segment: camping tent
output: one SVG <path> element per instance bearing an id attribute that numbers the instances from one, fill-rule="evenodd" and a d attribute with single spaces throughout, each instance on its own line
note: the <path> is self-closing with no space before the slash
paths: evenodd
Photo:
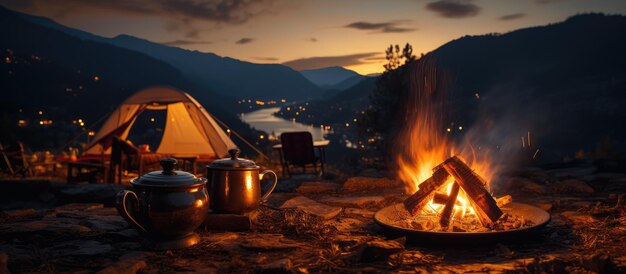
<path id="1" fill-rule="evenodd" d="M 197 155 L 201 158 L 219 158 L 228 154 L 228 150 L 237 147 L 209 114 L 195 99 L 185 92 L 169 87 L 152 87 L 137 92 L 121 104 L 109 117 L 94 137 L 87 149 L 85 154 L 98 155 L 104 154 L 108 155 L 111 151 L 110 146 L 112 136 L 119 136 L 122 140 L 126 139 L 137 117 L 145 110 L 167 110 L 165 127 L 160 144 L 155 152 L 160 154 L 173 155 Z"/>

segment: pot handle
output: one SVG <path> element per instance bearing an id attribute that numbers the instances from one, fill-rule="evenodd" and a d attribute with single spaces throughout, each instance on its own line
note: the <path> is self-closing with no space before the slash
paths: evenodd
<path id="1" fill-rule="evenodd" d="M 139 202 L 138 198 L 135 192 L 128 190 L 123 190 L 118 193 L 116 201 L 116 207 L 120 215 L 126 220 L 134 226 L 141 232 L 148 234 L 147 230 L 134 219 L 128 210 L 126 203 L 127 198 L 129 194 L 134 197 L 137 202 Z"/>
<path id="2" fill-rule="evenodd" d="M 274 180 L 270 189 L 264 194 L 263 195 L 261 199 L 261 203 L 264 203 L 272 192 L 273 192 L 277 184 L 278 177 L 277 177 L 276 173 L 271 170 L 265 170 L 259 173 L 259 179 L 261 179 L 263 178 L 265 174 L 270 173 L 273 175 L 274 179 Z"/>

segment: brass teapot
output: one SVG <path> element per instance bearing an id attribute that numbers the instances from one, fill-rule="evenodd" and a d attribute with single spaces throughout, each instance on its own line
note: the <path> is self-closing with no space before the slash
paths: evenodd
<path id="1" fill-rule="evenodd" d="M 118 193 L 116 201 L 117 210 L 122 217 L 139 231 L 141 235 L 147 238 L 146 244 L 150 247 L 158 250 L 182 248 L 190 246 L 200 242 L 200 237 L 193 232 L 205 221 L 209 208 L 209 197 L 205 188 L 206 178 L 198 178 L 187 172 L 174 170 L 177 163 L 176 159 L 167 158 L 160 161 L 164 170 L 151 172 L 131 180 L 132 190 L 125 190 Z"/>
<path id="2" fill-rule="evenodd" d="M 213 162 L 207 166 L 207 177 L 208 181 L 207 186 L 211 200 L 211 210 L 215 213 L 246 214 L 258 208 L 260 204 L 265 201 L 276 187 L 278 179 L 276 173 L 270 170 L 266 170 L 260 171 L 260 167 L 256 165 L 253 161 L 237 157 L 241 152 L 237 149 L 229 149 L 230 158 L 224 158 Z M 263 195 L 260 180 L 268 173 L 273 175 L 273 182 L 267 191 Z"/>

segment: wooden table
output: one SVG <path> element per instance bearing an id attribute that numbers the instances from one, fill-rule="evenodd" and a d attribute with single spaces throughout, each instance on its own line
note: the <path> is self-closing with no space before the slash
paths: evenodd
<path id="1" fill-rule="evenodd" d="M 320 160 L 322 165 L 322 169 L 325 162 L 325 148 L 329 145 L 330 141 L 328 140 L 318 140 L 313 142 L 313 146 L 318 149 L 319 153 Z M 282 148 L 282 144 L 277 144 L 272 146 L 273 149 L 278 151 L 279 152 L 279 156 L 281 167 L 283 167 L 283 176 L 286 176 L 285 171 L 286 173 L 284 166 L 284 157 Z"/>

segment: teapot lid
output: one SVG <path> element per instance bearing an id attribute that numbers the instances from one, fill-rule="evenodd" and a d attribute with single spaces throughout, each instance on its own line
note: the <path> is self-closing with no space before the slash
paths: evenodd
<path id="1" fill-rule="evenodd" d="M 150 172 L 141 176 L 131 180 L 131 184 L 138 186 L 159 187 L 187 187 L 200 186 L 206 184 L 206 178 L 198 178 L 194 175 L 188 172 L 174 170 L 177 164 L 177 160 L 173 158 L 165 158 L 160 161 L 163 170 Z"/>
<path id="2" fill-rule="evenodd" d="M 246 159 L 242 158 L 238 158 L 240 151 L 239 149 L 229 149 L 230 158 L 225 158 L 213 161 L 210 165 L 207 166 L 208 168 L 234 170 L 251 169 L 260 169 L 253 161 Z"/>

